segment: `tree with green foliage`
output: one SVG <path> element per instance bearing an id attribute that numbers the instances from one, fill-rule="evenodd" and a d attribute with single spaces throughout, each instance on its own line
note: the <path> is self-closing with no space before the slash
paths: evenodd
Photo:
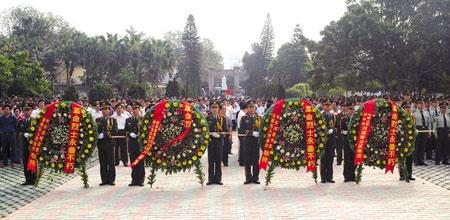
<path id="1" fill-rule="evenodd" d="M 183 59 L 183 63 L 181 72 L 183 76 L 184 80 L 184 91 L 186 96 L 195 97 L 200 95 L 201 84 L 200 80 L 201 60 L 202 55 L 201 52 L 201 46 L 195 23 L 194 16 L 190 14 L 187 19 L 187 22 L 183 32 L 182 41 L 184 48 Z"/>
<path id="2" fill-rule="evenodd" d="M 94 102 L 103 100 L 110 99 L 114 97 L 113 89 L 111 85 L 109 84 L 97 84 L 90 89 L 88 93 L 88 97 L 90 101 L 90 102 Z"/>
<path id="3" fill-rule="evenodd" d="M 63 94 L 62 99 L 65 101 L 75 101 L 79 99 L 79 95 L 76 89 L 73 85 L 71 85 L 67 87 Z"/>
<path id="4" fill-rule="evenodd" d="M 172 80 L 170 81 L 169 81 L 166 87 L 165 97 L 179 97 L 180 95 L 180 89 L 179 84 L 176 80 Z"/>
<path id="5" fill-rule="evenodd" d="M 127 93 L 128 97 L 130 97 L 136 99 L 145 99 L 146 97 L 146 87 L 141 84 L 139 84 L 135 83 L 137 84 L 132 84 L 128 89 Z"/>
<path id="6" fill-rule="evenodd" d="M 304 35 L 299 25 L 298 24 L 294 30 L 294 34 L 291 41 L 282 45 L 278 51 L 275 59 L 271 63 L 269 67 L 269 71 L 271 78 L 280 78 L 283 85 L 290 87 L 300 82 L 306 82 L 308 78 L 307 70 L 308 72 L 310 67 L 309 68 L 310 61 L 306 51 L 306 45 L 308 41 Z"/>
<path id="7" fill-rule="evenodd" d="M 310 89 L 310 85 L 307 83 L 298 83 L 293 86 L 287 89 L 287 96 L 290 97 L 305 97 L 312 96 L 313 94 L 313 93 Z"/>

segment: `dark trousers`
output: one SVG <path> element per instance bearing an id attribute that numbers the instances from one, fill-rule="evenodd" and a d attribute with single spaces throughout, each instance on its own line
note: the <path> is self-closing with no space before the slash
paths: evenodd
<path id="1" fill-rule="evenodd" d="M 21 141 L 22 145 L 23 153 L 22 157 L 24 170 L 25 179 L 25 183 L 34 183 L 36 178 L 35 174 L 31 171 L 27 171 L 28 160 L 29 156 L 29 145 L 27 139 L 24 139 Z"/>
<path id="2" fill-rule="evenodd" d="M 345 141 L 345 136 L 340 135 L 337 139 L 336 144 L 336 150 L 337 160 L 337 164 L 341 164 L 343 160 L 343 150 L 344 146 L 343 146 L 346 140 Z"/>
<path id="3" fill-rule="evenodd" d="M 437 131 L 437 148 L 435 152 L 435 161 L 436 163 L 440 163 L 441 161 L 445 163 L 448 162 L 450 150 L 449 149 L 449 144 L 448 129 L 446 128 L 438 128 Z"/>
<path id="4" fill-rule="evenodd" d="M 239 145 L 238 160 L 239 164 L 243 164 L 244 162 L 243 158 L 244 150 L 244 146 L 243 137 L 239 136 L 241 137 L 238 137 Z"/>
<path id="5" fill-rule="evenodd" d="M 406 157 L 406 168 L 408 173 L 408 177 L 411 178 L 412 176 L 412 163 L 413 159 L 412 156 L 408 156 L 410 157 Z M 400 163 L 399 166 L 399 171 L 400 177 L 403 177 L 404 176 L 403 167 Z"/>
<path id="6" fill-rule="evenodd" d="M 343 171 L 344 179 L 347 180 L 355 180 L 355 175 L 354 156 L 355 156 L 354 152 L 350 149 L 350 144 L 349 146 L 348 140 L 345 139 L 343 142 L 344 142 L 343 148 L 344 152 L 344 164 Z"/>
<path id="7" fill-rule="evenodd" d="M 223 150 L 223 139 L 221 138 L 211 138 L 211 142 L 208 146 L 208 181 L 211 182 L 216 183 L 221 182 L 222 175 L 221 166 Z"/>
<path id="8" fill-rule="evenodd" d="M 132 178 L 131 184 L 143 184 L 145 179 L 145 175 L 144 160 L 141 160 L 137 165 L 132 168 L 131 176 Z M 137 140 L 138 139 L 131 139 L 130 137 L 128 144 L 128 149 L 130 157 L 130 161 L 133 162 L 140 155 L 139 146 Z"/>
<path id="9" fill-rule="evenodd" d="M 114 183 L 116 174 L 115 171 L 114 156 L 114 152 L 113 141 L 108 139 L 104 140 L 99 140 L 98 143 L 98 150 L 100 166 L 100 171 L 102 183 Z"/>
<path id="10" fill-rule="evenodd" d="M 16 157 L 15 159 L 13 153 L 15 151 L 16 145 L 16 140 L 15 133 L 13 132 L 4 132 L 6 133 L 2 133 L 1 137 L 2 141 L 2 158 L 4 165 L 7 165 L 8 163 L 8 159 L 10 153 L 11 155 L 11 163 L 18 162 Z"/>
<path id="11" fill-rule="evenodd" d="M 119 139 L 115 139 L 115 165 L 119 165 L 119 162 L 122 161 L 124 165 L 127 164 L 128 164 L 128 153 L 126 139 L 124 138 L 117 138 Z M 125 136 L 126 134 L 127 133 L 123 130 L 119 130 L 118 135 L 119 136 Z"/>
<path id="12" fill-rule="evenodd" d="M 334 147 L 335 143 L 333 140 L 334 137 L 329 137 L 329 138 L 325 147 L 324 151 L 324 156 L 321 158 L 320 163 L 320 171 L 321 179 L 327 181 L 333 180 L 333 171 L 334 151 Z"/>
<path id="13" fill-rule="evenodd" d="M 427 140 L 428 139 L 427 134 L 422 132 L 423 133 L 418 133 L 416 140 L 416 148 L 414 152 L 414 161 L 417 165 L 418 164 L 424 163 L 424 157 Z M 426 128 L 419 128 L 419 130 L 423 130 Z"/>
<path id="14" fill-rule="evenodd" d="M 236 120 L 232 120 L 232 129 L 235 130 L 236 130 L 237 126 L 237 124 Z"/>
<path id="15" fill-rule="evenodd" d="M 429 160 L 433 159 L 433 150 L 436 151 L 437 137 L 433 134 L 429 136 L 427 142 L 428 143 L 426 147 L 425 153 L 427 161 L 429 158 Z"/>
<path id="16" fill-rule="evenodd" d="M 229 138 L 231 137 L 228 135 L 227 134 L 224 138 L 224 145 L 222 159 L 224 165 L 228 165 L 228 158 L 229 158 L 228 154 L 231 153 L 231 143 Z"/>
<path id="17" fill-rule="evenodd" d="M 258 146 L 258 142 L 256 138 L 252 136 L 248 137 L 244 137 L 243 140 L 243 160 L 245 167 L 245 171 L 246 181 L 259 181 L 259 160 L 260 154 Z"/>

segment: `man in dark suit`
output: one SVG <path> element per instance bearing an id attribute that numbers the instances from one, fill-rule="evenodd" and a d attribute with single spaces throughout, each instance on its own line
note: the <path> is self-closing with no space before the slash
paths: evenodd
<path id="1" fill-rule="evenodd" d="M 35 181 L 36 177 L 34 173 L 31 171 L 27 171 L 28 160 L 29 156 L 29 147 L 30 147 L 29 143 L 31 135 L 28 131 L 31 125 L 31 120 L 32 107 L 30 106 L 25 106 L 24 109 L 24 118 L 18 122 L 18 129 L 21 147 L 22 147 L 23 155 L 22 159 L 23 161 L 24 172 L 25 178 L 25 182 L 21 185 L 33 185 Z"/>
<path id="2" fill-rule="evenodd" d="M 140 149 L 138 141 L 139 133 L 140 135 L 139 128 L 141 119 L 140 110 L 141 106 L 138 102 L 134 102 L 132 106 L 132 110 L 133 116 L 126 119 L 125 130 L 127 135 L 128 145 L 128 149 L 130 157 L 130 161 L 133 162 L 138 157 L 140 153 Z M 145 174 L 144 162 L 142 159 L 136 166 L 132 167 L 132 172 L 131 174 L 132 180 L 129 186 L 144 186 Z"/>
<path id="3" fill-rule="evenodd" d="M 240 123 L 240 133 L 244 134 L 243 141 L 243 157 L 245 168 L 245 172 L 246 180 L 243 184 L 249 184 L 251 183 L 260 184 L 259 179 L 259 159 L 260 155 L 258 143 L 259 133 L 259 128 L 261 121 L 261 117 L 255 113 L 256 109 L 255 105 L 255 101 L 251 100 L 247 102 L 247 111 L 246 115 L 241 118 Z"/>
<path id="4" fill-rule="evenodd" d="M 98 129 L 98 144 L 97 142 L 99 158 L 100 166 L 101 181 L 100 186 L 107 185 L 115 185 L 115 170 L 114 147 L 112 136 L 117 133 L 117 123 L 115 119 L 110 116 L 110 105 L 106 102 L 102 104 L 102 117 L 97 119 Z"/>

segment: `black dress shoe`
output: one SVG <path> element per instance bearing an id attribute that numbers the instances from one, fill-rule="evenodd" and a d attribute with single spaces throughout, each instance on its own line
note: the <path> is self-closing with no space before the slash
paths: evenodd
<path id="1" fill-rule="evenodd" d="M 209 181 L 205 184 L 208 185 L 212 185 L 214 183 Z"/>
<path id="2" fill-rule="evenodd" d="M 444 165 L 450 165 L 450 163 L 446 161 L 447 162 L 443 162 Z"/>
<path id="3" fill-rule="evenodd" d="M 245 165 L 243 163 L 239 163 L 239 166 L 243 167 Z"/>
<path id="4" fill-rule="evenodd" d="M 321 183 L 327 183 L 327 181 L 325 180 L 321 180 Z"/>
<path id="5" fill-rule="evenodd" d="M 404 181 L 405 179 L 405 177 L 400 177 L 399 179 L 400 181 Z"/>
<path id="6" fill-rule="evenodd" d="M 144 183 L 141 183 L 139 184 L 136 185 L 142 187 L 144 186 Z"/>
<path id="7" fill-rule="evenodd" d="M 226 167 L 230 166 L 228 164 L 224 164 L 225 168 Z"/>
<path id="8" fill-rule="evenodd" d="M 440 165 L 440 162 L 435 162 L 435 165 Z"/>
<path id="9" fill-rule="evenodd" d="M 258 184 L 259 184 L 261 183 L 257 180 L 256 180 L 254 181 L 253 182 L 253 183 Z"/>
<path id="10" fill-rule="evenodd" d="M 344 182 L 356 182 L 356 180 L 354 179 L 345 179 Z"/>
<path id="11" fill-rule="evenodd" d="M 110 183 L 109 184 L 109 185 L 114 186 L 116 185 L 114 184 L 116 183 L 112 182 Z"/>
<path id="12" fill-rule="evenodd" d="M 331 183 L 335 183 L 335 181 L 333 180 L 327 180 L 327 182 Z"/>
<path id="13" fill-rule="evenodd" d="M 138 185 L 134 183 L 131 183 L 127 186 L 131 187 L 132 186 L 136 186 Z"/>
<path id="14" fill-rule="evenodd" d="M 223 184 L 222 182 L 216 182 L 216 184 L 220 185 L 224 185 Z"/>
<path id="15" fill-rule="evenodd" d="M 245 181 L 244 184 L 246 185 L 252 183 L 252 182 L 248 180 L 249 181 Z"/>
<path id="16" fill-rule="evenodd" d="M 33 185 L 33 183 L 26 182 L 21 184 L 22 186 Z"/>
<path id="17" fill-rule="evenodd" d="M 409 177 L 408 178 L 408 179 L 413 181 L 416 180 L 416 179 L 411 176 Z"/>
<path id="18" fill-rule="evenodd" d="M 103 183 L 103 182 L 98 185 L 101 186 L 107 185 L 107 183 Z"/>

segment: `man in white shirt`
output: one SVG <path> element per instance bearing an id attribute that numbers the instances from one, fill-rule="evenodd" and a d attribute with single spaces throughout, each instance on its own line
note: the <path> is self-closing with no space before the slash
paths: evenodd
<path id="1" fill-rule="evenodd" d="M 115 141 L 115 166 L 119 165 L 119 159 L 122 161 L 124 166 L 127 167 L 128 165 L 128 152 L 127 148 L 126 139 L 124 138 L 117 138 Z M 115 119 L 116 119 L 117 123 L 118 132 L 118 136 L 124 136 L 125 138 L 126 133 L 125 131 L 126 119 L 130 117 L 125 113 L 124 114 L 124 109 L 123 105 L 119 102 L 116 106 L 116 110 L 112 116 L 111 117 Z"/>
<path id="2" fill-rule="evenodd" d="M 265 112 L 266 108 L 264 103 L 263 101 L 259 101 L 258 104 L 258 108 L 257 106 L 256 112 L 258 115 L 263 116 Z"/>
<path id="3" fill-rule="evenodd" d="M 33 118 L 37 118 L 36 117 L 40 112 L 45 110 L 45 104 L 44 100 L 39 100 L 38 103 L 38 108 L 32 111 L 31 117 Z"/>
<path id="4" fill-rule="evenodd" d="M 431 128 L 431 122 L 430 117 L 428 111 L 425 110 L 424 101 L 420 100 L 416 102 L 417 107 L 415 111 L 414 112 L 414 116 L 416 120 L 416 129 L 420 131 L 430 130 Z M 415 158 L 414 157 L 415 164 L 416 166 L 427 165 L 424 161 L 425 151 L 425 150 L 427 146 L 427 141 L 429 134 L 428 132 L 421 132 L 417 134 L 416 142 L 416 146 L 414 154 Z"/>
<path id="5" fill-rule="evenodd" d="M 90 111 L 91 114 L 93 119 L 94 119 L 95 122 L 97 119 L 102 117 L 102 113 L 100 109 L 100 105 L 97 101 L 94 105 L 94 108 L 91 108 Z"/>
<path id="6" fill-rule="evenodd" d="M 238 137 L 239 141 L 238 159 L 239 163 L 240 166 L 244 166 L 243 155 L 243 137 L 240 136 Z M 239 111 L 236 122 L 237 122 L 237 129 L 239 132 L 241 118 L 247 114 L 246 106 Z"/>

